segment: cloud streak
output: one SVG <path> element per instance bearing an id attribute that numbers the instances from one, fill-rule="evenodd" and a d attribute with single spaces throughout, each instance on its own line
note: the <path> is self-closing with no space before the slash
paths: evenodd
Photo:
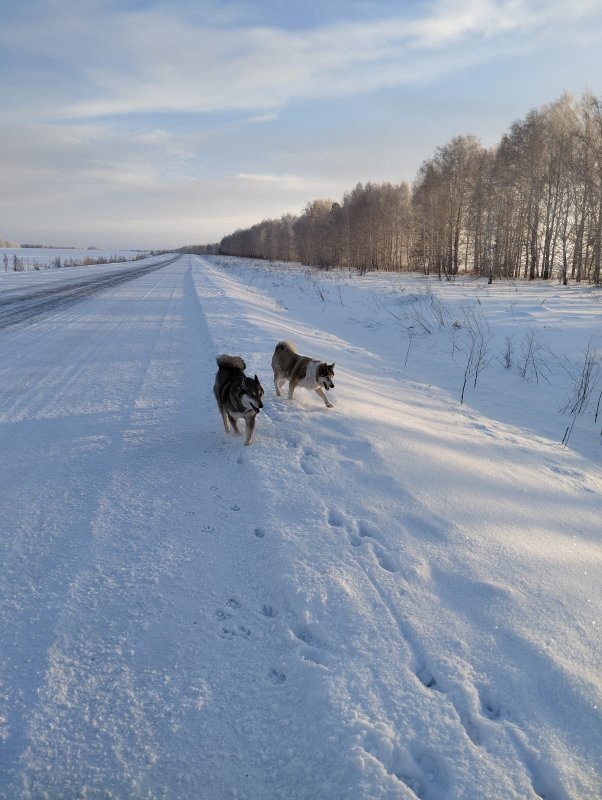
<path id="1" fill-rule="evenodd" d="M 441 0 L 422 7 L 422 15 L 397 14 L 369 21 L 332 23 L 301 31 L 240 23 L 224 25 L 220 16 L 210 14 L 202 20 L 174 14 L 171 6 L 124 11 L 103 3 L 50 4 L 51 13 L 35 29 L 44 33 L 20 30 L 0 33 L 0 43 L 7 48 L 16 40 L 47 60 L 50 90 L 44 111 L 48 118 L 88 119 L 137 113 L 252 111 L 271 113 L 295 99 L 348 96 L 386 86 L 417 83 L 454 69 L 484 61 L 516 47 L 525 37 L 554 26 L 589 16 L 599 4 L 585 1 L 568 6 L 564 3 L 535 0 Z M 60 71 L 79 73 L 79 82 L 68 81 L 64 93 L 52 74 Z M 39 83 L 40 73 L 28 76 L 32 83 Z M 27 113 L 31 105 L 23 101 L 20 111 Z M 90 36 L 92 30 L 102 31 L 102 36 Z"/>

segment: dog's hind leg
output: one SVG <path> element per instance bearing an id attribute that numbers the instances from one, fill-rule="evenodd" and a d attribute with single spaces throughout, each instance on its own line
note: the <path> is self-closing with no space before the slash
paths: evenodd
<path id="1" fill-rule="evenodd" d="M 290 381 L 289 384 L 288 397 L 291 401 L 293 399 L 293 395 L 296 387 L 297 385 L 294 381 Z"/>
<path id="2" fill-rule="evenodd" d="M 219 394 L 217 390 L 217 384 L 214 388 L 214 393 L 220 414 L 221 414 L 226 434 L 229 433 L 229 426 L 227 413 L 220 401 Z"/>
<path id="3" fill-rule="evenodd" d="M 255 416 L 250 416 L 252 417 L 245 418 L 246 429 L 246 433 L 245 446 L 252 445 L 255 426 Z"/>

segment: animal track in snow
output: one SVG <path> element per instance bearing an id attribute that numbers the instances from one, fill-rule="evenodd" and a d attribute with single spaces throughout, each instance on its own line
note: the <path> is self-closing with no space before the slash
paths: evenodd
<path id="1" fill-rule="evenodd" d="M 310 629 L 306 626 L 301 626 L 292 631 L 295 637 L 300 641 L 307 645 L 314 647 L 321 647 L 321 645 L 316 638 Z"/>
<path id="2" fill-rule="evenodd" d="M 216 616 L 219 621 L 227 624 L 222 624 L 219 634 L 220 638 L 231 639 L 238 637 L 249 638 L 252 630 L 245 625 L 233 621 L 233 612 L 238 611 L 241 607 L 241 603 L 235 598 L 229 598 L 226 603 L 228 609 L 221 608 L 216 610 Z"/>
<path id="3" fill-rule="evenodd" d="M 267 618 L 273 618 L 277 616 L 279 612 L 275 608 L 267 604 L 262 605 L 261 614 Z"/>
<path id="4" fill-rule="evenodd" d="M 429 668 L 426 664 L 421 664 L 416 671 L 416 675 L 420 681 L 426 688 L 439 690 L 438 684 L 436 679 Z"/>
<path id="5" fill-rule="evenodd" d="M 345 529 L 348 535 L 350 543 L 354 546 L 359 546 L 361 543 L 361 539 L 356 532 L 353 523 L 349 521 L 344 513 L 335 508 L 329 508 L 327 519 L 329 525 L 332 527 Z"/>
<path id="6" fill-rule="evenodd" d="M 354 547 L 359 547 L 362 543 L 362 538 L 353 530 L 348 530 L 348 536 L 350 544 Z"/>
<path id="7" fill-rule="evenodd" d="M 444 693 L 456 712 L 460 723 L 464 729 L 466 734 L 475 745 L 481 746 L 483 742 L 483 726 L 478 716 L 469 711 L 465 710 L 452 695 L 446 693 L 446 690 L 439 685 L 429 666 L 424 660 L 420 660 L 414 671 L 416 676 L 425 688 Z M 497 707 L 492 706 L 490 714 L 485 711 L 485 705 L 482 700 L 484 714 L 491 719 L 496 719 L 493 715 L 497 713 Z"/>
<path id="8" fill-rule="evenodd" d="M 552 782 L 542 772 L 540 767 L 528 766 L 531 777 L 533 790 L 537 796 L 543 800 L 557 800 L 558 795 L 550 784 Z"/>
<path id="9" fill-rule="evenodd" d="M 282 672 L 273 668 L 269 670 L 267 678 L 272 684 L 278 685 L 284 683 L 286 680 L 286 675 Z"/>
<path id="10" fill-rule="evenodd" d="M 391 753 L 389 759 L 383 758 L 379 755 L 368 750 L 365 750 L 381 764 L 387 773 L 395 778 L 409 788 L 413 795 L 422 800 L 427 797 L 425 790 L 425 785 L 420 777 L 420 770 L 409 753 L 405 753 L 397 745 L 393 744 Z"/>
<path id="11" fill-rule="evenodd" d="M 205 524 L 201 526 L 201 531 L 206 532 L 214 532 L 215 530 L 214 526 L 209 524 Z"/>
<path id="12" fill-rule="evenodd" d="M 218 635 L 222 638 L 231 639 L 238 637 L 249 638 L 251 635 L 251 629 L 243 625 L 240 624 L 236 625 L 223 625 Z"/>
<path id="13" fill-rule="evenodd" d="M 368 522 L 364 520 L 359 520 L 357 524 L 358 533 L 361 538 L 371 538 L 380 541 L 380 532 L 373 526 Z"/>
<path id="14" fill-rule="evenodd" d="M 308 475 L 312 475 L 317 471 L 319 454 L 316 450 L 310 447 L 304 447 L 300 457 L 299 466 Z"/>
<path id="15" fill-rule="evenodd" d="M 330 508 L 328 514 L 328 523 L 333 527 L 344 528 L 347 532 L 350 544 L 354 547 L 359 547 L 365 541 L 369 541 L 371 545 L 374 555 L 380 567 L 384 570 L 390 573 L 395 573 L 399 571 L 399 567 L 395 560 L 382 545 L 380 531 L 368 521 L 362 519 L 350 521 L 346 518 L 344 514 L 336 509 Z"/>
<path id="16" fill-rule="evenodd" d="M 304 473 L 308 475 L 313 475 L 315 472 L 315 466 L 311 461 L 306 458 L 302 458 L 300 462 L 300 466 Z"/>
<path id="17" fill-rule="evenodd" d="M 335 509 L 330 509 L 328 515 L 328 522 L 330 526 L 337 527 L 346 527 L 346 520 L 343 514 L 339 511 Z"/>
<path id="18" fill-rule="evenodd" d="M 299 651 L 300 656 L 306 661 L 322 666 L 326 666 L 326 656 L 322 651 L 324 647 L 323 643 L 316 637 L 311 628 L 305 625 L 292 629 L 292 634 L 301 644 Z"/>
<path id="19" fill-rule="evenodd" d="M 446 770 L 437 758 L 426 752 L 424 752 L 418 756 L 416 760 L 424 775 L 430 783 L 442 788 L 448 787 L 449 782 L 449 778 Z"/>
<path id="20" fill-rule="evenodd" d="M 258 527 L 254 529 L 253 534 L 258 538 L 262 538 L 265 536 L 265 532 L 262 528 Z"/>
<path id="21" fill-rule="evenodd" d="M 307 662 L 318 665 L 322 667 L 327 667 L 326 661 L 320 651 L 312 648 L 306 647 L 308 648 L 302 648 L 299 652 L 302 659 Z"/>
<path id="22" fill-rule="evenodd" d="M 364 751 L 381 764 L 385 771 L 411 790 L 412 796 L 425 800 L 442 797 L 449 784 L 449 777 L 446 769 L 437 757 L 429 752 L 415 748 L 408 750 L 404 749 L 388 735 L 381 735 L 377 729 L 370 729 L 363 744 Z"/>
<path id="23" fill-rule="evenodd" d="M 373 542 L 372 546 L 375 557 L 380 567 L 387 572 L 394 573 L 398 571 L 397 565 L 392 557 L 381 547 L 374 543 Z"/>
<path id="24" fill-rule="evenodd" d="M 501 721 L 510 717 L 508 709 L 498 702 L 496 698 L 492 694 L 489 689 L 481 689 L 479 692 L 479 696 L 481 704 L 481 710 L 484 716 L 493 721 Z"/>

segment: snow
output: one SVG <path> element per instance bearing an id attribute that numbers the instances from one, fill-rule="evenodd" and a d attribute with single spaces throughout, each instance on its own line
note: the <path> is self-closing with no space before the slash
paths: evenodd
<path id="1" fill-rule="evenodd" d="M 592 287 L 435 280 L 404 275 L 325 273 L 240 259 L 183 256 L 166 267 L 0 333 L 0 564 L 0 798 L 377 799 L 593 800 L 602 794 L 601 526 L 600 414 L 595 421 L 598 388 L 562 447 L 570 416 L 563 413 L 587 340 L 600 347 L 601 294 Z M 266 391 L 253 446 L 225 434 L 212 392 L 216 354 L 241 354 Z M 335 409 L 300 388 L 293 401 L 275 396 L 269 361 L 279 339 L 292 340 L 300 352 L 335 363 Z M 472 318 L 487 330 L 487 363 L 459 403 Z M 6 278 L 36 285 L 50 273 L 21 273 Z M 502 364 L 508 336 L 512 338 L 513 368 Z M 538 359 L 524 371 L 529 335 Z M 68 281 L 78 269 L 53 272 Z"/>
<path id="2" fill-rule="evenodd" d="M 98 248 L 63 248 L 47 247 L 43 248 L 29 247 L 18 248 L 0 247 L 0 270 L 4 270 L 4 255 L 8 260 L 8 266 L 7 271 L 13 271 L 13 255 L 17 257 L 26 270 L 34 269 L 36 265 L 43 268 L 51 267 L 58 257 L 61 263 L 86 259 L 96 259 L 103 258 L 110 259 L 121 258 L 125 261 L 138 258 L 145 254 L 135 250 L 110 250 Z"/>

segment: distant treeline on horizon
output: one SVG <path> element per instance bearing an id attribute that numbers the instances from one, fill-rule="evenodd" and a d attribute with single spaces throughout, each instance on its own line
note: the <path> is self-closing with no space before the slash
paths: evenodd
<path id="1" fill-rule="evenodd" d="M 168 251 L 171 252 L 176 252 L 184 254 L 194 254 L 198 255 L 219 254 L 220 250 L 220 242 L 201 245 L 188 245 L 180 248 L 174 251 Z"/>
<path id="2" fill-rule="evenodd" d="M 18 247 L 25 249 L 49 249 L 72 250 L 98 250 L 101 248 L 92 246 L 84 248 L 74 247 L 76 246 L 60 245 L 38 244 L 21 243 Z"/>
<path id="3" fill-rule="evenodd" d="M 80 250 L 95 251 L 103 249 L 97 246 L 80 247 L 69 245 L 54 245 L 38 243 L 39 244 L 27 243 L 18 243 L 7 240 L 0 237 L 0 248 L 19 249 L 42 249 L 65 250 Z"/>
<path id="4" fill-rule="evenodd" d="M 566 94 L 558 100 L 528 113 L 524 120 L 515 121 L 496 147 L 485 148 L 475 136 L 456 136 L 422 164 L 413 184 L 359 183 L 338 202 L 321 199 L 310 201 L 299 216 L 288 214 L 278 219 L 268 219 L 224 237 L 218 245 L 189 246 L 179 252 L 214 253 L 271 260 L 294 261 L 323 268 L 342 267 L 364 272 L 371 270 L 409 270 L 449 277 L 465 272 L 496 278 L 560 279 L 601 283 L 602 183 L 602 102 L 589 92 L 578 99 Z"/>

